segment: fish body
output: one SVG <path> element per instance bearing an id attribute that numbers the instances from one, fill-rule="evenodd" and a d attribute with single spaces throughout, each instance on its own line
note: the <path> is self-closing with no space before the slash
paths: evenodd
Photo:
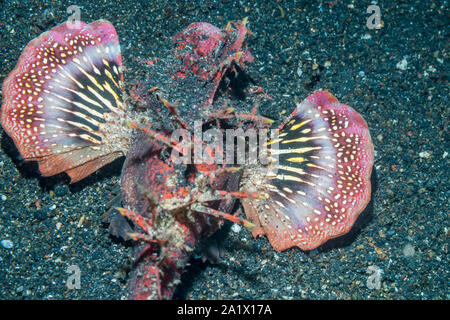
<path id="1" fill-rule="evenodd" d="M 174 163 L 167 154 L 165 147 L 145 134 L 138 132 L 132 143 L 122 170 L 121 183 L 123 203 L 125 208 L 137 214 L 151 224 L 152 239 L 158 239 L 158 243 L 142 241 L 133 250 L 133 255 L 136 259 L 130 275 L 129 290 L 131 299 L 170 299 L 195 248 L 208 239 L 224 222 L 220 219 L 197 211 L 200 205 L 228 214 L 234 207 L 235 199 L 214 200 L 214 197 L 201 201 L 202 195 L 210 193 L 212 189 L 228 191 L 236 191 L 239 187 L 240 173 L 230 173 L 218 175 L 210 182 L 210 175 L 218 167 L 213 165 L 205 175 L 203 166 L 194 164 L 188 165 Z M 159 98 L 179 102 L 176 111 L 181 123 L 170 123 L 163 119 L 158 120 L 159 130 L 165 132 L 179 129 L 181 124 L 194 141 L 194 129 L 197 120 L 203 121 L 201 126 L 212 127 L 216 122 L 207 120 L 208 115 L 220 114 L 223 110 L 222 104 L 213 103 L 220 82 L 236 63 L 244 69 L 244 63 L 252 60 L 251 54 L 244 48 L 243 33 L 247 32 L 243 23 L 236 24 L 236 29 L 221 30 L 207 23 L 194 23 L 173 37 L 174 48 L 166 59 L 159 59 L 149 67 L 147 79 L 140 88 L 140 97 L 145 96 L 145 92 L 157 86 L 163 88 Z M 161 107 L 157 100 L 147 96 L 145 100 L 149 111 Z M 236 57 L 237 52 L 245 53 L 245 58 L 241 59 Z"/>

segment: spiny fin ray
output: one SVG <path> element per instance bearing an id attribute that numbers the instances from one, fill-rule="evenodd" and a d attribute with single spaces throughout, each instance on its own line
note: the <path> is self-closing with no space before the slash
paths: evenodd
<path id="1" fill-rule="evenodd" d="M 122 94 L 120 69 L 122 64 L 118 38 L 113 26 L 109 22 L 101 20 L 90 24 L 80 23 L 80 27 L 71 29 L 69 23 L 64 23 L 42 34 L 27 45 L 16 66 L 3 84 L 3 103 L 1 111 L 1 125 L 11 137 L 25 160 L 37 160 L 42 174 L 48 176 L 66 171 L 75 183 L 105 164 L 126 153 L 128 148 L 130 132 L 129 128 L 121 124 L 126 115 L 125 106 L 121 99 Z"/>
<path id="2" fill-rule="evenodd" d="M 263 200 L 249 199 L 242 199 L 246 215 L 256 226 L 253 231 L 254 236 L 266 234 L 274 249 L 280 251 L 296 245 L 304 250 L 314 249 L 328 240 L 348 232 L 359 215 L 369 202 L 371 195 L 370 177 L 374 159 L 374 150 L 367 124 L 361 116 L 349 106 L 339 103 L 337 99 L 327 92 L 317 92 L 303 101 L 279 130 L 278 148 L 269 153 L 279 159 L 270 165 L 277 170 L 276 175 L 269 177 L 263 185 L 269 197 Z"/>

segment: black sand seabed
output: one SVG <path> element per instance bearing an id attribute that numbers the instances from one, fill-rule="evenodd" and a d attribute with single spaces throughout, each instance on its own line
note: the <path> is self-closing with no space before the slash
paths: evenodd
<path id="1" fill-rule="evenodd" d="M 349 235 L 329 242 L 317 250 L 307 253 L 294 248 L 281 253 L 274 252 L 266 238 L 254 239 L 245 229 L 235 232 L 228 228 L 223 231 L 224 255 L 222 264 L 212 265 L 195 261 L 185 274 L 175 297 L 183 299 L 450 299 L 448 244 L 449 234 L 448 204 L 449 167 L 448 104 L 448 1 L 287 1 L 78 1 L 83 21 L 106 19 L 113 23 L 119 35 L 126 71 L 125 78 L 132 80 L 141 59 L 159 56 L 169 48 L 171 36 L 193 22 L 204 21 L 223 27 L 230 21 L 249 17 L 249 27 L 255 35 L 247 41 L 257 61 L 247 68 L 252 78 L 275 98 L 261 107 L 261 114 L 280 120 L 294 109 L 294 103 L 319 89 L 328 89 L 342 102 L 352 106 L 362 114 L 368 123 L 376 149 L 373 200 Z M 113 163 L 80 183 L 69 185 L 67 177 L 40 178 L 36 165 L 22 162 L 10 138 L 2 131 L 0 157 L 0 239 L 12 241 L 12 249 L 4 240 L 0 248 L 0 299 L 120 299 L 126 297 L 127 272 L 130 264 L 130 247 L 110 237 L 101 217 L 118 184 L 122 160 Z M 66 8 L 75 2 L 51 1 L 2 1 L 0 10 L 1 82 L 13 68 L 22 50 L 31 39 L 67 19 Z M 367 7 L 372 4 L 380 5 L 383 28 L 371 31 L 366 25 Z M 81 269 L 81 289 L 72 291 L 66 288 L 67 268 L 75 263 Z M 377 290 L 377 274 L 381 281 Z"/>

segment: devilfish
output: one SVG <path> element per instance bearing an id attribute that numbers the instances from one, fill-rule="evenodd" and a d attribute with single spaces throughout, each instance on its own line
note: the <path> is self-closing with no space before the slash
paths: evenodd
<path id="1" fill-rule="evenodd" d="M 346 233 L 370 200 L 370 177 L 373 164 L 373 146 L 366 122 L 354 109 L 341 103 L 328 92 L 322 91 L 307 97 L 277 131 L 277 137 L 266 143 L 269 162 L 237 166 L 232 163 L 179 163 L 169 156 L 174 151 L 186 153 L 180 142 L 172 139 L 170 133 L 179 128 L 186 130 L 191 138 L 196 128 L 196 120 L 203 119 L 199 129 L 239 127 L 265 128 L 272 122 L 261 116 L 245 102 L 227 99 L 235 108 L 218 103 L 219 85 L 229 78 L 245 72 L 245 64 L 254 60 L 245 45 L 245 37 L 249 32 L 246 18 L 242 22 L 230 24 L 223 30 L 206 23 L 194 23 L 173 37 L 174 49 L 163 59 L 155 59 L 148 67 L 148 80 L 128 92 L 124 85 L 122 61 L 117 33 L 110 23 L 102 20 L 74 28 L 64 23 L 41 35 L 28 44 L 14 69 L 4 82 L 1 124 L 13 140 L 25 160 L 38 162 L 41 175 L 48 176 L 66 172 L 73 182 L 79 181 L 118 157 L 126 156 L 121 178 L 122 206 L 111 220 L 111 231 L 139 242 L 134 249 L 134 262 L 129 287 L 131 299 L 170 299 L 195 248 L 212 234 L 227 220 L 244 225 L 252 231 L 254 236 L 266 235 L 275 250 L 284 250 L 294 245 L 306 251 L 315 248 L 329 239 Z M 230 213 L 237 198 L 242 201 L 247 220 Z M 204 142 L 189 138 L 188 150 Z M 205 148 L 210 157 L 226 150 Z M 262 88 L 247 91 L 261 94 Z"/>

